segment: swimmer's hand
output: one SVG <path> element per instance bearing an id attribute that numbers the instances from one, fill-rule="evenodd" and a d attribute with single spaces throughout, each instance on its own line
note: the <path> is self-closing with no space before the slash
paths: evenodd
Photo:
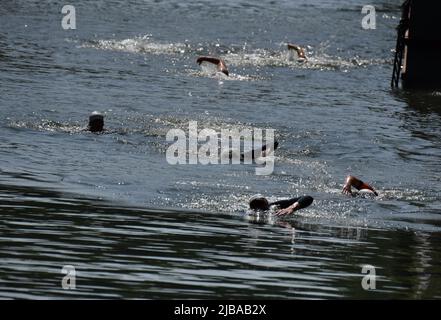
<path id="1" fill-rule="evenodd" d="M 342 193 L 346 195 L 353 196 L 352 190 L 351 188 L 351 184 L 346 183 L 343 188 L 342 191 Z"/>
<path id="2" fill-rule="evenodd" d="M 295 203 L 288 207 L 283 209 L 278 210 L 275 214 L 277 216 L 282 216 L 291 214 L 299 209 L 299 204 L 300 203 L 296 202 Z"/>

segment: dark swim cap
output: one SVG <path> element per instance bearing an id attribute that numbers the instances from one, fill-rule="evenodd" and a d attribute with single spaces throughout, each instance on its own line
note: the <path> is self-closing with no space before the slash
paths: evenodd
<path id="1" fill-rule="evenodd" d="M 104 119 L 104 117 L 100 112 L 96 111 L 94 111 L 94 113 L 93 111 L 89 117 L 89 121 L 93 121 L 102 120 Z"/>
<path id="2" fill-rule="evenodd" d="M 250 209 L 255 210 L 268 210 L 269 208 L 269 204 L 267 199 L 260 195 L 256 195 L 252 197 L 251 197 L 249 201 L 249 203 Z"/>
<path id="3" fill-rule="evenodd" d="M 104 116 L 100 113 L 96 111 L 93 111 L 89 117 L 89 123 L 88 127 L 89 131 L 94 132 L 102 132 L 104 129 Z"/>

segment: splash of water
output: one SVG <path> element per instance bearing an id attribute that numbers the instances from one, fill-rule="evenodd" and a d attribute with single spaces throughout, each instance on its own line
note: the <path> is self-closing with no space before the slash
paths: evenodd
<path id="1" fill-rule="evenodd" d="M 163 43 L 152 40 L 151 35 L 137 37 L 120 40 L 113 39 L 105 40 L 94 40 L 88 41 L 80 45 L 80 48 L 91 48 L 104 50 L 119 51 L 134 53 L 149 54 L 161 55 L 163 54 L 168 55 L 179 54 L 183 54 L 190 50 L 190 45 L 182 43 Z"/>

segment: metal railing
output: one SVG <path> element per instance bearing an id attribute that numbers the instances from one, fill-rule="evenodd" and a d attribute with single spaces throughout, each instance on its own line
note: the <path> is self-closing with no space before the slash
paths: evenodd
<path id="1" fill-rule="evenodd" d="M 402 62 L 404 53 L 405 45 L 405 39 L 406 33 L 409 28 L 409 13 L 411 5 L 412 0 L 406 0 L 402 6 L 402 16 L 399 24 L 397 28 L 397 40 L 395 52 L 395 56 L 393 66 L 393 71 L 391 83 L 391 88 L 397 88 L 399 85 L 399 81 L 402 69 Z"/>

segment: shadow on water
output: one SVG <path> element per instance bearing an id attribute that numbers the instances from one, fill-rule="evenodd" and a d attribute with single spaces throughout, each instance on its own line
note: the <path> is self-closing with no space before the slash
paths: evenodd
<path id="1" fill-rule="evenodd" d="M 412 120 L 420 122 L 421 125 L 429 124 L 433 126 L 433 123 L 426 122 L 428 121 L 438 123 L 441 117 L 441 92 L 434 92 L 412 91 L 408 91 L 398 90 L 392 93 L 399 100 L 405 102 L 406 106 L 405 111 L 409 112 L 409 117 L 403 119 L 407 120 L 412 121 Z M 437 126 L 438 128 L 441 126 Z"/>
<path id="2" fill-rule="evenodd" d="M 441 157 L 440 149 L 441 145 L 441 93 L 437 92 L 425 92 L 395 91 L 394 96 L 399 100 L 405 102 L 405 106 L 404 110 L 399 112 L 397 116 L 402 122 L 402 128 L 411 134 L 412 143 L 407 144 L 410 146 L 403 145 L 400 149 L 402 156 L 411 158 L 417 160 L 432 161 Z"/>
<path id="3" fill-rule="evenodd" d="M 34 187 L 12 186 L 1 182 L 0 187 L 0 210 L 2 217 L 0 224 L 0 253 L 2 257 L 0 295 L 4 298 L 317 298 L 440 298 L 439 246 L 441 239 L 438 233 L 409 232 L 347 227 L 336 227 L 305 223 L 301 219 L 293 218 L 275 220 L 246 218 L 242 215 L 123 207 L 105 202 Z M 377 278 L 376 291 L 366 291 L 361 288 L 361 267 L 367 264 L 375 266 Z M 77 271 L 76 290 L 66 291 L 61 288 L 61 267 L 72 264 Z"/>

